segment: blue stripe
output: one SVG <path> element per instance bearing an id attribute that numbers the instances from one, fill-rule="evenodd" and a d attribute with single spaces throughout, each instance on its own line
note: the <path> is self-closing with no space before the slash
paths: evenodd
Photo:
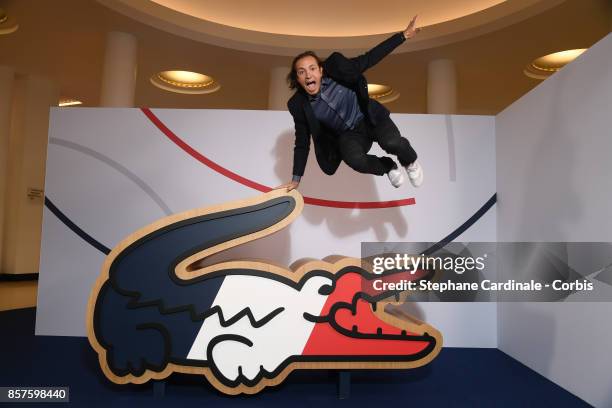
<path id="1" fill-rule="evenodd" d="M 442 248 L 446 245 L 451 242 L 469 228 L 485 214 L 496 202 L 496 193 L 494 193 L 490 199 L 475 213 L 471 217 L 455 230 L 440 241 L 427 249 L 423 253 L 423 255 L 430 255 L 434 253 Z"/>
<path id="2" fill-rule="evenodd" d="M 85 241 L 106 255 L 110 254 L 110 249 L 89 235 L 73 222 L 55 206 L 49 198 L 45 196 L 45 206 L 63 223 L 71 230 Z"/>
<path id="3" fill-rule="evenodd" d="M 483 216 L 486 212 L 496 204 L 496 193 L 494 193 L 490 199 L 464 223 L 440 241 L 433 245 L 423 252 L 424 255 L 430 255 L 440 249 L 460 235 L 464 232 Z M 45 198 L 45 205 L 67 226 L 80 237 L 105 254 L 109 254 L 110 250 L 90 236 L 77 226 L 56 207 L 52 203 L 46 196 Z"/>

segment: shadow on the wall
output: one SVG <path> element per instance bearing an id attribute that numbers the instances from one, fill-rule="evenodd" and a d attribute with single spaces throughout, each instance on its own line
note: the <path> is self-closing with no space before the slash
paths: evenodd
<path id="1" fill-rule="evenodd" d="M 408 225 L 399 208 L 375 209 L 350 209 L 323 207 L 306 204 L 302 216 L 311 224 L 327 228 L 335 237 L 345 238 L 360 232 L 372 231 L 378 241 L 384 241 L 390 236 L 390 231 L 394 230 L 398 237 L 405 237 L 408 231 Z M 332 176 L 325 175 L 319 168 L 315 158 L 314 145 L 312 144 L 305 173 L 300 184 L 300 192 L 305 196 L 343 201 L 380 201 L 374 182 L 376 176 L 358 173 L 342 163 L 336 174 Z M 271 156 L 276 157 L 274 169 L 279 179 L 289 181 L 292 176 L 294 136 L 293 131 L 286 131 L 279 135 Z"/>
<path id="2" fill-rule="evenodd" d="M 378 241 L 386 241 L 392 229 L 399 237 L 405 237 L 408 231 L 408 226 L 399 208 L 377 209 L 369 210 L 322 207 L 306 204 L 301 216 L 311 224 L 326 228 L 337 238 L 349 239 L 354 234 L 372 231 Z M 341 201 L 375 201 L 379 200 L 372 175 L 360 174 L 342 164 L 334 176 L 326 176 L 319 168 L 315 158 L 314 147 L 312 145 L 307 167 L 299 189 L 304 196 L 326 199 L 337 199 Z M 286 267 L 296 260 L 291 258 L 291 226 L 263 239 L 249 242 L 214 255 L 199 264 L 203 266 L 231 259 L 262 258 L 263 253 L 266 260 L 278 263 Z M 288 182 L 292 176 L 294 132 L 287 130 L 279 135 L 270 156 L 275 161 L 274 170 L 279 179 Z M 330 247 L 330 256 L 335 251 Z M 274 248 L 274 252 L 270 252 L 270 248 Z"/>
<path id="3" fill-rule="evenodd" d="M 399 238 L 407 236 L 408 225 L 400 209 L 396 208 L 363 210 L 323 207 L 306 204 L 301 216 L 309 223 L 329 230 L 333 236 L 342 239 L 351 239 L 351 235 L 371 231 L 379 241 L 387 240 L 392 230 Z M 334 176 L 326 176 L 319 168 L 315 157 L 314 148 L 312 144 L 306 170 L 299 189 L 304 196 L 341 201 L 380 201 L 372 175 L 360 174 L 342 164 Z M 252 241 L 214 255 L 199 263 L 201 267 L 230 259 L 259 258 L 264 254 L 266 261 L 276 262 L 287 268 L 295 259 L 291 259 L 291 226 L 263 239 Z M 292 176 L 294 133 L 290 129 L 279 135 L 270 156 L 272 160 L 276 158 L 274 165 L 275 174 L 284 182 L 288 182 Z M 418 319 L 424 320 L 424 313 L 418 305 L 413 304 L 410 311 Z M 334 249 L 330 248 L 329 255 L 334 254 Z M 272 253 L 269 248 L 275 248 Z"/>

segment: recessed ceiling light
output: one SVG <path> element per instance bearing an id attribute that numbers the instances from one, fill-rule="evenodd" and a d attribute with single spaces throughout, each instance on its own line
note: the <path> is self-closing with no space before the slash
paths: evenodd
<path id="1" fill-rule="evenodd" d="M 10 17 L 4 9 L 0 8 L 0 35 L 5 34 L 9 34 L 14 32 L 18 29 L 18 25 L 14 19 Z"/>
<path id="2" fill-rule="evenodd" d="M 214 92 L 220 89 L 220 85 L 213 77 L 203 74 L 189 71 L 173 70 L 160 72 L 151 77 L 152 84 L 162 89 L 177 93 L 192 94 L 205 94 Z"/>
<path id="3" fill-rule="evenodd" d="M 587 49 L 572 49 L 549 54 L 538 58 L 531 62 L 524 70 L 525 75 L 537 79 L 545 79 L 562 68 L 582 54 Z"/>
<path id="4" fill-rule="evenodd" d="M 82 101 L 70 98 L 63 98 L 59 100 L 58 106 L 63 107 L 70 106 L 81 105 L 82 103 Z"/>
<path id="5" fill-rule="evenodd" d="M 394 101 L 398 99 L 401 93 L 395 91 L 392 87 L 386 85 L 378 84 L 368 84 L 368 91 L 369 97 L 381 103 L 386 103 Z"/>

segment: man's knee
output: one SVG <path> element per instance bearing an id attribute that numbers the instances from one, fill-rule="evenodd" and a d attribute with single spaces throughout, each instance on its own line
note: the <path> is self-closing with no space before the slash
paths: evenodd
<path id="1" fill-rule="evenodd" d="M 398 135 L 392 135 L 392 136 L 380 138 L 379 144 L 384 150 L 392 153 L 399 152 L 405 142 L 405 139 Z"/>
<path id="2" fill-rule="evenodd" d="M 367 158 L 365 154 L 361 155 L 353 154 L 351 155 L 347 155 L 344 159 L 345 163 L 354 170 L 358 172 L 366 172 L 368 165 Z"/>

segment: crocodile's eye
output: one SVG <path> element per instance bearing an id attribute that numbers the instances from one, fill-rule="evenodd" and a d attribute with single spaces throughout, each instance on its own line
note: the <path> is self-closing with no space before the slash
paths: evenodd
<path id="1" fill-rule="evenodd" d="M 319 288 L 318 293 L 321 295 L 328 295 L 332 293 L 334 288 L 333 285 L 327 284 L 325 285 L 323 285 Z"/>

